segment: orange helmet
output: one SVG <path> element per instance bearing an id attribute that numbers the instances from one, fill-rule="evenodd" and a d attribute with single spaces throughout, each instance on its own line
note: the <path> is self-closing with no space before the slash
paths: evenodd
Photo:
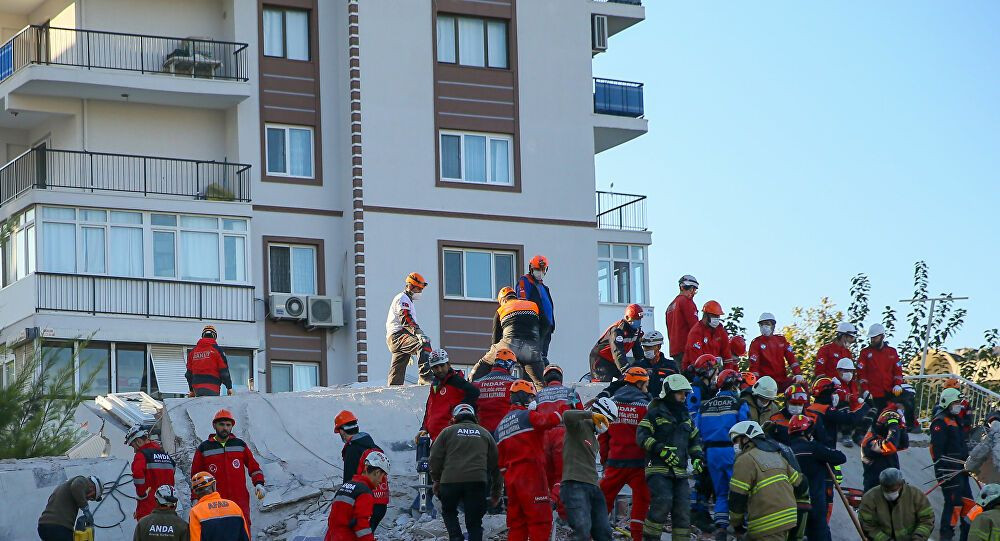
<path id="1" fill-rule="evenodd" d="M 960 383 L 957 378 L 950 378 L 943 384 L 943 388 L 948 389 L 946 388 L 951 388 L 960 389 Z"/>
<path id="2" fill-rule="evenodd" d="M 529 261 L 529 268 L 532 270 L 536 270 L 547 271 L 549 265 L 548 260 L 545 256 L 541 255 L 536 255 Z"/>
<path id="3" fill-rule="evenodd" d="M 638 304 L 630 304 L 625 308 L 624 316 L 633 320 L 642 319 L 643 315 L 643 308 Z"/>
<path id="4" fill-rule="evenodd" d="M 720 372 L 716 379 L 716 388 L 720 390 L 733 385 L 738 384 L 742 381 L 742 377 L 738 371 L 731 369 L 725 369 Z"/>
<path id="5" fill-rule="evenodd" d="M 227 409 L 220 409 L 215 415 L 213 419 L 213 424 L 221 420 L 229 420 L 235 427 L 235 419 L 232 413 Z"/>
<path id="6" fill-rule="evenodd" d="M 722 316 L 724 312 L 723 311 L 721 305 L 717 301 L 713 300 L 708 300 L 703 306 L 702 312 L 717 316 Z"/>
<path id="7" fill-rule="evenodd" d="M 535 388 L 533 384 L 525 380 L 516 380 L 511 386 L 510 391 L 511 393 L 518 392 L 525 392 L 532 395 L 536 394 Z"/>
<path id="8" fill-rule="evenodd" d="M 342 410 L 335 418 L 334 426 L 336 432 L 342 429 L 346 429 L 350 430 L 356 428 L 358 419 L 350 410 Z"/>
<path id="9" fill-rule="evenodd" d="M 744 338 L 740 336 L 733 336 L 730 340 L 730 350 L 732 355 L 741 357 L 746 354 L 747 350 L 746 342 Z"/>
<path id="10" fill-rule="evenodd" d="M 425 288 L 427 284 L 426 280 L 422 276 L 422 275 L 416 272 L 411 272 L 413 273 L 408 274 L 405 280 L 405 283 L 410 286 L 416 287 L 421 289 Z"/>
<path id="11" fill-rule="evenodd" d="M 501 360 L 515 362 L 517 361 L 516 356 L 513 351 L 507 348 L 501 348 L 496 351 L 495 360 Z"/>
<path id="12" fill-rule="evenodd" d="M 208 488 L 216 483 L 216 479 L 208 472 L 201 471 L 196 473 L 192 476 L 192 491 L 195 492 Z"/>
<path id="13" fill-rule="evenodd" d="M 563 381 L 563 370 L 557 365 L 551 364 L 543 370 L 543 380 L 547 383 L 551 380 L 553 381 L 557 379 L 559 381 Z M 551 377 L 549 377 L 549 374 L 555 374 Z"/>
<path id="14" fill-rule="evenodd" d="M 793 415 L 789 422 L 787 430 L 789 434 L 808 431 L 811 427 L 813 423 L 812 419 L 808 416 L 799 414 L 800 415 Z"/>
<path id="15" fill-rule="evenodd" d="M 757 383 L 758 379 L 757 375 L 752 372 L 746 371 L 741 373 L 742 383 L 741 387 L 748 387 L 753 385 Z"/>
<path id="16" fill-rule="evenodd" d="M 709 354 L 702 354 L 697 358 L 693 364 L 694 371 L 700 375 L 708 374 L 714 367 L 716 363 L 716 356 Z"/>
<path id="17" fill-rule="evenodd" d="M 642 382 L 649 382 L 649 376 L 645 368 L 634 366 L 629 368 L 624 372 L 624 376 L 623 378 L 626 383 L 636 385 Z"/>
<path id="18" fill-rule="evenodd" d="M 497 298 L 498 303 L 502 303 L 507 297 L 512 296 L 516 296 L 516 293 L 514 289 L 508 286 L 500 289 L 498 293 Z"/>

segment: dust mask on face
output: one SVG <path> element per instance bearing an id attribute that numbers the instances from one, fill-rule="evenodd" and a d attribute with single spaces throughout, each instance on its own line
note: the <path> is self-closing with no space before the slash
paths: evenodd
<path id="1" fill-rule="evenodd" d="M 734 443 L 733 446 L 734 452 L 735 454 L 739 454 L 741 451 L 741 447 L 739 443 Z"/>
<path id="2" fill-rule="evenodd" d="M 708 323 L 708 325 L 712 328 L 716 328 L 720 325 L 721 321 L 722 320 L 718 317 L 710 317 Z"/>
<path id="3" fill-rule="evenodd" d="M 537 280 L 541 280 L 545 277 L 545 272 L 540 270 L 533 270 L 532 272 L 532 276 Z"/>
<path id="4" fill-rule="evenodd" d="M 422 292 L 414 292 L 413 294 L 412 292 L 411 298 L 414 302 L 415 301 L 421 298 L 422 294 Z"/>
<path id="5" fill-rule="evenodd" d="M 763 336 L 771 336 L 773 332 L 773 326 L 769 325 L 765 325 L 763 324 L 761 325 L 760 326 L 760 331 Z"/>
<path id="6" fill-rule="evenodd" d="M 884 496 L 887 501 L 895 501 L 899 498 L 901 491 L 895 491 L 893 492 L 884 492 Z"/>
<path id="7" fill-rule="evenodd" d="M 839 379 L 842 381 L 846 383 L 851 381 L 853 378 L 853 372 L 845 371 L 841 371 Z"/>
<path id="8" fill-rule="evenodd" d="M 950 407 L 949 410 L 952 415 L 958 415 L 962 412 L 963 406 L 959 404 L 955 404 Z"/>
<path id="9" fill-rule="evenodd" d="M 831 407 L 836 407 L 839 403 L 840 398 L 838 394 L 835 393 L 831 395 Z"/>
<path id="10" fill-rule="evenodd" d="M 655 358 L 656 354 L 656 352 L 651 348 L 644 348 L 643 353 L 645 358 L 651 360 Z"/>
<path id="11" fill-rule="evenodd" d="M 789 405 L 788 410 L 791 415 L 798 415 L 802 414 L 804 406 L 802 405 Z"/>

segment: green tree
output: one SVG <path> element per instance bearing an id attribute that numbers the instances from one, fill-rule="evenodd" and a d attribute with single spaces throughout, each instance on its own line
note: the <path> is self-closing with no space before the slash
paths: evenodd
<path id="1" fill-rule="evenodd" d="M 738 306 L 733 306 L 724 316 L 723 321 L 723 325 L 725 329 L 730 336 L 739 336 L 746 337 L 746 327 L 741 323 L 744 316 L 744 311 L 742 307 Z"/>
<path id="2" fill-rule="evenodd" d="M 795 307 L 792 312 L 793 322 L 783 327 L 782 332 L 791 345 L 796 356 L 800 363 L 803 375 L 809 380 L 814 376 L 815 367 L 816 351 L 823 345 L 830 342 L 835 338 L 837 323 L 843 320 L 844 315 L 828 297 L 823 297 L 817 306 L 807 308 Z"/>
<path id="3" fill-rule="evenodd" d="M 960 363 L 961 376 L 967 379 L 973 380 L 994 390 L 1000 389 L 1000 380 L 988 380 L 992 372 L 996 372 L 1000 367 L 1000 333 L 995 327 L 984 332 L 984 344 L 979 347 L 964 354 Z"/>

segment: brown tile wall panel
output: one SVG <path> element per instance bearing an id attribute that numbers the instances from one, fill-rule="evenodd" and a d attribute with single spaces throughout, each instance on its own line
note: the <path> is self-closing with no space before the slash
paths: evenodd
<path id="1" fill-rule="evenodd" d="M 504 18 L 513 18 L 514 0 L 490 0 L 486 1 L 478 0 L 435 0 L 435 8 L 441 12 L 470 15 L 483 17 Z"/>

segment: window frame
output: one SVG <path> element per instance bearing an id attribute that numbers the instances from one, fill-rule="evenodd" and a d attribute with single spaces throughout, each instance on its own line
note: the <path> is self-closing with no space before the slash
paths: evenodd
<path id="1" fill-rule="evenodd" d="M 598 242 L 598 272 L 600 272 L 601 263 L 609 263 L 609 270 L 608 283 L 610 288 L 607 302 L 601 300 L 600 278 L 598 274 L 598 288 L 597 292 L 599 304 L 606 305 L 625 305 L 633 303 L 647 305 L 649 297 L 648 289 L 649 285 L 648 245 L 611 242 Z M 614 263 L 624 263 L 628 265 L 629 280 L 633 279 L 634 264 L 641 264 L 643 269 L 643 282 L 641 289 L 644 298 L 640 301 L 634 300 L 632 296 L 635 289 L 630 282 L 628 290 L 629 299 L 623 301 L 618 298 L 617 279 L 614 272 Z M 614 246 L 625 246 L 628 254 L 626 259 L 616 258 L 614 254 Z M 642 248 L 643 252 L 642 260 L 632 258 L 633 248 Z M 601 246 L 608 246 L 608 257 L 600 255 Z"/>
<path id="2" fill-rule="evenodd" d="M 510 42 L 510 33 L 511 20 L 503 18 L 474 16 L 451 13 L 436 13 L 434 20 L 435 61 L 439 63 L 470 68 L 510 71 L 511 67 Z M 460 44 L 459 19 L 468 19 L 481 21 L 483 28 L 483 53 L 484 65 L 480 66 L 473 64 L 461 64 L 462 57 Z M 501 22 L 504 26 L 504 41 L 506 49 L 505 53 L 506 65 L 502 67 L 490 65 L 489 32 L 489 22 Z M 455 62 L 441 60 L 436 47 L 438 39 L 438 25 L 440 17 L 448 17 L 452 19 L 452 32 L 454 39 Z"/>
<path id="3" fill-rule="evenodd" d="M 443 245 L 441 249 L 442 281 L 442 298 L 448 300 L 481 301 L 496 302 L 497 291 L 504 286 L 497 283 L 496 274 L 496 263 L 497 255 L 503 255 L 510 256 L 512 260 L 511 269 L 512 282 L 509 287 L 515 287 L 518 276 L 518 252 L 514 250 L 467 247 L 458 247 Z M 467 252 L 490 253 L 490 281 L 492 288 L 492 292 L 489 298 L 468 296 L 468 283 L 467 258 Z M 447 289 L 445 282 L 447 271 L 445 267 L 447 259 L 445 255 L 449 252 L 460 252 L 462 256 L 462 295 L 460 296 L 446 293 Z"/>
<path id="4" fill-rule="evenodd" d="M 279 294 L 305 296 L 315 296 L 319 294 L 319 255 L 320 251 L 318 246 L 313 244 L 306 244 L 282 242 L 268 242 L 266 251 L 267 259 L 268 280 L 267 283 L 268 292 L 272 294 Z M 293 281 L 294 274 L 294 258 L 292 255 L 294 248 L 302 248 L 312 250 L 313 274 L 313 291 L 309 293 L 294 292 L 295 289 Z M 287 292 L 281 291 L 275 291 L 271 286 L 274 274 L 274 271 L 271 259 L 271 247 L 280 247 L 289 249 L 289 289 L 292 290 Z"/>
<path id="5" fill-rule="evenodd" d="M 34 205 L 26 208 L 10 217 L 4 224 L 13 222 L 7 236 L 0 240 L 0 289 L 7 287 L 34 273 L 37 269 L 37 246 L 38 231 L 36 209 Z"/>
<path id="6" fill-rule="evenodd" d="M 439 173 L 437 179 L 441 182 L 468 184 L 478 186 L 490 186 L 506 188 L 512 188 L 516 187 L 514 163 L 514 135 L 497 133 L 466 131 L 446 129 L 439 129 L 438 138 L 438 148 L 439 154 L 438 167 Z M 486 138 L 486 181 L 467 180 L 465 152 L 467 136 L 477 136 Z M 444 177 L 444 147 L 443 136 L 459 136 L 459 164 L 461 178 Z M 492 144 L 494 140 L 507 142 L 507 169 L 509 178 L 507 182 L 497 182 L 492 179 L 494 169 L 493 165 Z"/>
<path id="7" fill-rule="evenodd" d="M 307 366 L 316 368 L 317 382 L 317 386 L 323 386 L 322 377 L 322 367 L 320 362 L 306 361 L 296 361 L 276 360 L 270 362 L 270 371 L 268 375 L 268 381 L 270 389 L 269 393 L 288 392 L 300 392 L 307 389 L 296 389 L 295 370 L 295 366 Z M 286 391 L 275 391 L 273 388 L 273 381 L 272 374 L 275 365 L 287 366 L 291 368 L 290 377 L 290 389 Z"/>
<path id="8" fill-rule="evenodd" d="M 316 178 L 316 131 L 314 126 L 275 123 L 264 123 L 264 147 L 265 173 L 267 176 L 274 177 L 298 179 L 309 179 L 311 180 Z M 310 175 L 297 175 L 291 174 L 291 147 L 290 136 L 291 130 L 300 130 L 307 131 L 310 136 Z M 268 139 L 267 134 L 270 129 L 282 130 L 284 134 L 285 156 L 285 172 L 271 171 L 269 159 Z"/>
<path id="9" fill-rule="evenodd" d="M 312 52 L 312 10 L 307 9 L 270 5 L 265 4 L 262 8 L 261 13 L 261 54 L 266 58 L 277 58 L 297 62 L 311 62 L 313 57 Z M 288 58 L 288 35 L 287 12 L 296 12 L 305 13 L 307 23 L 306 27 L 307 33 L 306 39 L 307 51 L 307 59 Z M 281 24 L 282 40 L 281 38 L 282 51 L 281 55 L 270 55 L 266 53 L 266 27 L 264 23 L 264 16 L 267 11 L 281 12 Z"/>

